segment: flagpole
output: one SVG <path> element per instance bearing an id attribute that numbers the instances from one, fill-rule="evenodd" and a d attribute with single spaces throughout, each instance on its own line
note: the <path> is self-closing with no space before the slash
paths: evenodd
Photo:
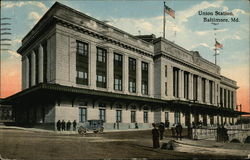
<path id="1" fill-rule="evenodd" d="M 218 50 L 215 45 L 215 50 L 214 48 L 215 52 L 215 55 L 214 53 L 215 59 L 215 65 L 217 65 L 217 54 L 218 56 L 217 51 Z M 216 45 L 216 41 L 217 41 L 215 37 L 215 43 Z"/>
<path id="2" fill-rule="evenodd" d="M 164 14 L 163 19 L 163 38 L 165 38 L 165 22 L 166 24 L 165 15 L 165 2 L 164 0 L 163 12 L 163 16 Z"/>

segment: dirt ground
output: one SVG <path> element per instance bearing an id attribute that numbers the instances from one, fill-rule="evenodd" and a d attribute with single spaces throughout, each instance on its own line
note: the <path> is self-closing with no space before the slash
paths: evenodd
<path id="1" fill-rule="evenodd" d="M 3 158 L 14 159 L 28 159 L 33 160 L 44 159 L 58 159 L 62 160 L 67 159 L 86 159 L 117 158 L 121 159 L 128 158 L 137 158 L 178 159 L 183 159 L 200 158 L 204 159 L 213 158 L 222 158 L 226 159 L 233 158 L 238 158 L 240 157 L 224 156 L 220 155 L 196 154 L 158 149 L 153 149 L 152 146 L 151 130 L 143 131 L 110 132 L 101 134 L 88 134 L 85 136 L 76 135 L 71 135 L 56 133 L 37 132 L 9 129 L 0 129 L 0 154 Z M 170 131 L 167 131 L 166 137 L 170 136 Z"/>

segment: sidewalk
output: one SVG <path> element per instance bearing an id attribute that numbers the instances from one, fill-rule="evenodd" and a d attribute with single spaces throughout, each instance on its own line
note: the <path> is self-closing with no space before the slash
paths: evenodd
<path id="1" fill-rule="evenodd" d="M 44 129 L 32 128 L 23 127 L 11 126 L 0 125 L 0 129 L 8 129 L 21 130 L 35 132 L 53 133 L 64 134 L 78 134 L 78 132 L 76 131 L 60 131 L 48 130 Z M 152 130 L 150 129 L 130 129 L 128 130 L 104 130 L 104 133 L 115 132 L 121 132 L 136 131 L 141 131 Z M 87 131 L 87 133 L 93 133 L 93 131 Z"/>
<path id="2" fill-rule="evenodd" d="M 197 140 L 183 139 L 181 140 L 171 139 L 174 140 L 174 150 L 184 152 L 211 154 L 231 155 L 247 157 L 250 155 L 250 144 L 234 143 L 226 143 L 218 142 L 210 140 Z M 165 141 L 164 139 L 163 143 Z"/>

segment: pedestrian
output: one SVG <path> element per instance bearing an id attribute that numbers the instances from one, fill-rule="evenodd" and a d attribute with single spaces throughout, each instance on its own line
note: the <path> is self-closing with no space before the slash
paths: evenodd
<path id="1" fill-rule="evenodd" d="M 168 130 L 169 128 L 170 123 L 169 120 L 166 120 L 165 122 L 165 126 Z"/>
<path id="2" fill-rule="evenodd" d="M 65 131 L 65 125 L 66 125 L 64 120 L 63 119 L 61 125 L 62 131 Z"/>
<path id="3" fill-rule="evenodd" d="M 61 129 L 61 122 L 62 121 L 58 120 L 56 126 L 57 124 L 57 130 L 60 131 Z"/>
<path id="4" fill-rule="evenodd" d="M 75 119 L 73 122 L 73 130 L 76 131 L 76 126 L 77 124 Z"/>
<path id="5" fill-rule="evenodd" d="M 153 126 L 152 133 L 153 147 L 154 148 L 159 148 L 160 147 L 159 138 L 159 133 L 156 127 L 155 123 L 153 123 L 152 126 Z"/>
<path id="6" fill-rule="evenodd" d="M 172 133 L 172 137 L 175 137 L 175 124 L 173 124 L 171 128 Z"/>
<path id="7" fill-rule="evenodd" d="M 70 120 L 69 120 L 66 125 L 67 127 L 67 131 L 70 131 L 71 127 L 71 123 Z"/>
<path id="8" fill-rule="evenodd" d="M 164 139 L 163 138 L 164 133 L 165 131 L 165 127 L 164 123 L 161 122 L 159 126 L 160 140 Z"/>
<path id="9" fill-rule="evenodd" d="M 136 129 L 140 128 L 138 126 L 138 124 L 139 123 L 135 122 L 135 129 Z"/>
<path id="10" fill-rule="evenodd" d="M 181 141 L 182 135 L 182 126 L 179 122 L 176 127 L 177 141 L 179 137 Z"/>

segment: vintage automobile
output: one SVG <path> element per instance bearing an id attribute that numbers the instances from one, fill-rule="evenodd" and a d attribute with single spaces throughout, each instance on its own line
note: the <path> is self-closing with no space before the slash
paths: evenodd
<path id="1" fill-rule="evenodd" d="M 93 131 L 95 133 L 103 133 L 104 129 L 103 124 L 103 120 L 89 120 L 86 122 L 78 128 L 78 132 L 80 135 L 84 135 L 89 131 Z"/>

